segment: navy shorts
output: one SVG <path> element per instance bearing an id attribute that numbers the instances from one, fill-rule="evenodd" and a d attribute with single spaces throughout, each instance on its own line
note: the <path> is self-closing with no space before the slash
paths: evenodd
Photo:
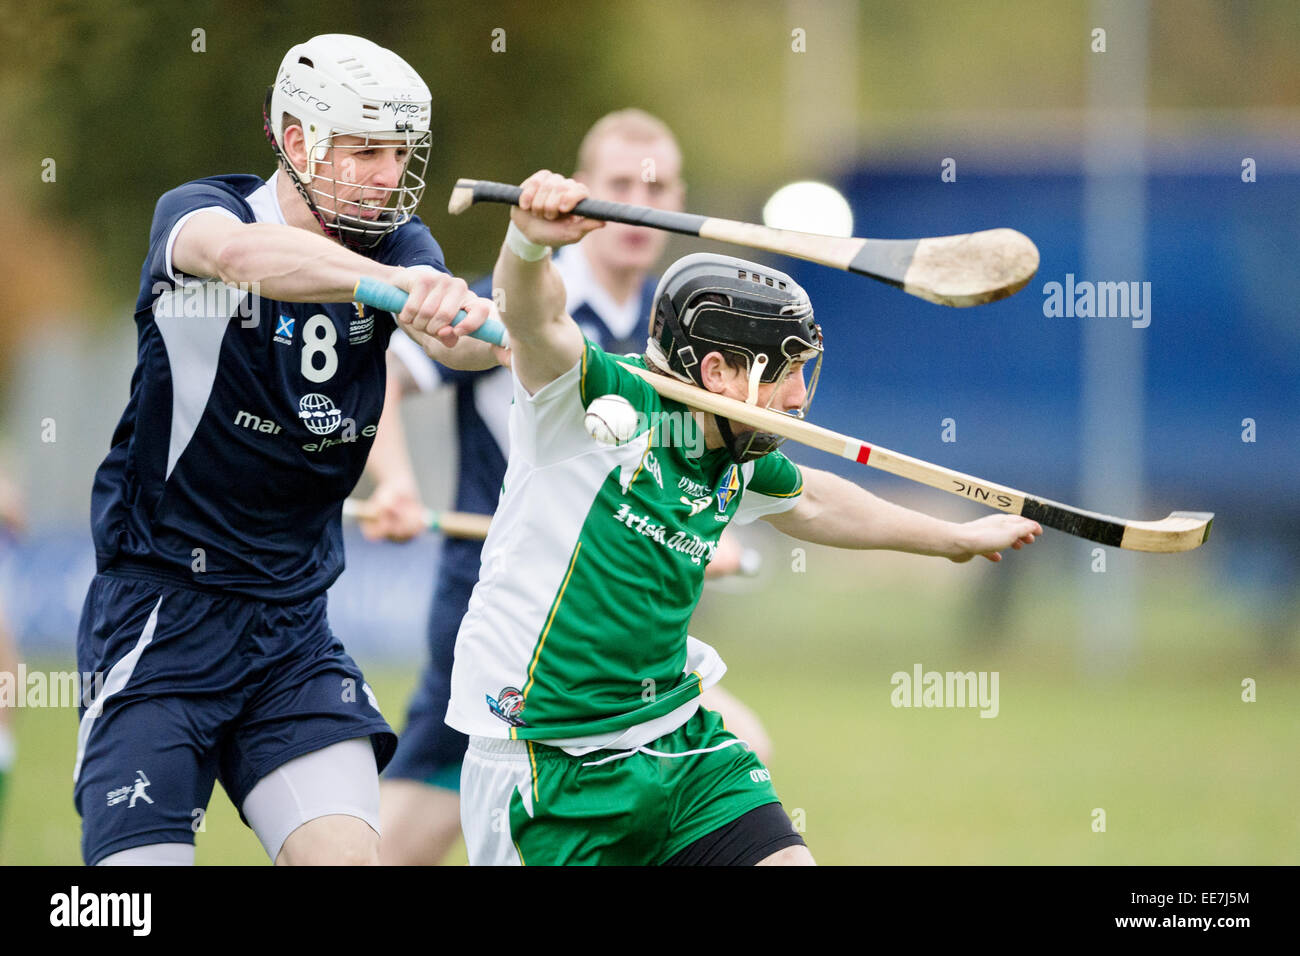
<path id="1" fill-rule="evenodd" d="M 325 594 L 298 603 L 281 605 L 108 572 L 93 578 L 83 610 L 78 635 L 78 670 L 103 675 L 103 687 L 82 711 L 76 758 L 74 800 L 83 821 L 82 853 L 87 865 L 127 848 L 158 843 L 193 843 L 217 779 L 237 808 L 260 779 L 293 758 L 351 738 L 370 737 L 380 771 L 392 756 L 396 741 L 359 669 L 327 625 Z"/>
<path id="2" fill-rule="evenodd" d="M 431 608 L 428 631 L 430 657 L 422 673 L 420 683 L 408 707 L 407 720 L 400 737 L 396 754 L 385 776 L 390 779 L 409 779 L 459 792 L 460 770 L 468 744 L 468 737 L 448 726 L 445 721 L 450 695 L 450 683 L 456 637 L 476 579 L 459 577 L 453 573 L 442 577 Z M 478 571 L 476 562 L 471 570 Z"/>

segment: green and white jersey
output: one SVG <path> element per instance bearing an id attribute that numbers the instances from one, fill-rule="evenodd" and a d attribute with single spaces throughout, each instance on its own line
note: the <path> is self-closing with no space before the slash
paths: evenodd
<path id="1" fill-rule="evenodd" d="M 639 356 L 615 358 L 588 341 L 581 362 L 531 396 L 516 379 L 510 419 L 510 455 L 501 499 L 484 546 L 481 572 L 458 635 L 447 724 L 466 734 L 532 740 L 577 749 L 643 744 L 677 728 L 696 712 L 700 692 L 720 679 L 726 667 L 713 649 L 687 635 L 688 622 L 702 592 L 704 572 L 725 526 L 793 508 L 803 488 L 799 468 L 778 451 L 737 467 L 725 449 L 705 450 L 700 428 L 688 409 L 659 395 L 623 365 L 646 366 Z M 621 446 L 600 445 L 584 429 L 585 408 L 594 398 L 609 394 L 624 395 L 640 413 L 641 433 Z"/>

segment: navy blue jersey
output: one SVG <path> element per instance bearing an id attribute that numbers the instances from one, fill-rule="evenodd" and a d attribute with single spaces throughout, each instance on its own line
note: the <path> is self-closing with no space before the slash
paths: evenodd
<path id="1" fill-rule="evenodd" d="M 200 210 L 214 210 L 243 222 L 284 223 L 275 192 L 278 173 L 268 182 L 249 175 L 219 176 L 187 183 L 163 195 L 156 206 L 137 304 L 138 359 L 127 407 L 112 437 L 111 450 L 97 472 L 92 495 L 92 527 L 99 571 L 159 577 L 275 602 L 299 601 L 324 591 L 344 569 L 340 506 L 362 474 L 384 401 L 386 349 L 396 324 L 390 314 L 347 304 L 286 303 L 244 294 L 218 281 L 178 275 L 171 260 L 173 240 L 185 218 Z M 368 255 L 382 264 L 446 269 L 441 250 L 419 218 L 391 233 Z"/>

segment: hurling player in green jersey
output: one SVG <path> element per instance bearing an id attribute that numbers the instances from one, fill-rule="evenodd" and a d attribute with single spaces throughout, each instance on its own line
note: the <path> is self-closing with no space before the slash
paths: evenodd
<path id="1" fill-rule="evenodd" d="M 780 438 L 660 398 L 628 365 L 679 378 L 732 398 L 800 416 L 806 410 L 823 351 L 808 295 L 785 273 L 729 257 L 696 254 L 671 265 L 658 286 L 645 356 L 616 359 L 590 343 L 565 310 L 566 293 L 548 248 L 571 243 L 604 224 L 570 214 L 588 189 L 574 181 L 544 170 L 526 180 L 494 273 L 493 287 L 511 338 L 515 399 L 510 419 L 511 451 L 501 499 L 483 552 L 481 576 L 458 634 L 447 723 L 471 737 L 462 772 L 462 825 L 473 864 L 812 864 L 812 855 L 782 810 L 768 770 L 697 698 L 726 671 L 717 653 L 685 632 L 722 527 L 760 517 L 800 540 L 847 548 L 896 550 L 963 561 L 1031 543 L 1042 529 L 1032 520 L 1001 513 L 958 525 L 891 504 L 830 473 L 797 466 L 775 449 Z M 605 395 L 621 395 L 637 414 L 635 434 L 616 444 L 599 444 L 582 425 L 586 407 Z"/>

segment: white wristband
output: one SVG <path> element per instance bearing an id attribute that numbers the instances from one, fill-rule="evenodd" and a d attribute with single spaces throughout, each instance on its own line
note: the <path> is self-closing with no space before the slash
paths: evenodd
<path id="1" fill-rule="evenodd" d="M 534 262 L 545 258 L 551 251 L 551 247 L 535 243 L 528 239 L 512 220 L 509 225 L 504 245 L 516 256 L 526 261 Z"/>

